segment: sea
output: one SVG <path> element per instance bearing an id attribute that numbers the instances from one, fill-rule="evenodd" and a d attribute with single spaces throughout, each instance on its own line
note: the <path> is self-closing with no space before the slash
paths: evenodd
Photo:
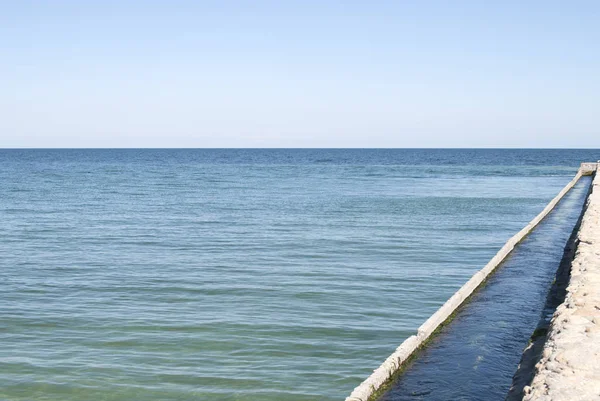
<path id="1" fill-rule="evenodd" d="M 325 401 L 342 400 L 499 250 L 505 241 L 531 220 L 572 179 L 581 162 L 600 160 L 600 150 L 556 149 L 2 149 L 0 153 L 0 400 L 21 401 L 129 400 Z"/>

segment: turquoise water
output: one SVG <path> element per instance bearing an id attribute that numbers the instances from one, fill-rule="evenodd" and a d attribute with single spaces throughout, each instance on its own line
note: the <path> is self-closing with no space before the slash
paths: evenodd
<path id="1" fill-rule="evenodd" d="M 532 218 L 572 178 L 580 161 L 599 159 L 600 151 L 570 150 L 0 150 L 0 400 L 341 400 L 498 250 L 502 244 Z"/>

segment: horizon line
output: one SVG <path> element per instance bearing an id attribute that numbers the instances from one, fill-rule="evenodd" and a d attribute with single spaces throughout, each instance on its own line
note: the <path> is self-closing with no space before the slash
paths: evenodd
<path id="1" fill-rule="evenodd" d="M 0 150 L 600 150 L 600 148 L 554 147 L 457 147 L 0 147 Z"/>

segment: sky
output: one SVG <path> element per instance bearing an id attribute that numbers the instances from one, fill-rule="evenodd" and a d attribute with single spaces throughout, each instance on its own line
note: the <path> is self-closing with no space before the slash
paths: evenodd
<path id="1" fill-rule="evenodd" d="M 243 1 L 119 0 L 87 1 L 75 0 L 0 0 L 0 147 L 236 147 L 537 147 L 600 148 L 600 1 L 460 1 L 339 1 L 329 0 Z"/>

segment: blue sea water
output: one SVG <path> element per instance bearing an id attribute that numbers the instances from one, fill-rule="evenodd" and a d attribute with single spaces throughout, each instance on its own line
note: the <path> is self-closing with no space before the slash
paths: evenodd
<path id="1" fill-rule="evenodd" d="M 574 175 L 580 162 L 600 159 L 598 150 L 459 150 L 382 149 L 208 150 L 0 150 L 0 400 L 191 400 L 342 400 L 352 390 L 513 235 L 538 213 Z"/>

